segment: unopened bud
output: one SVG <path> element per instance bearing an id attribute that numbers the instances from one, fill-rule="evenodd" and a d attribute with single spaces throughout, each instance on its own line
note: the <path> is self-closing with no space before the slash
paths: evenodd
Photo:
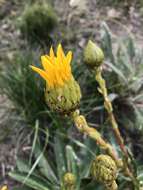
<path id="1" fill-rule="evenodd" d="M 101 183 L 103 183 L 106 187 L 106 188 L 111 190 L 115 190 L 117 189 L 117 185 L 115 179 L 116 181 L 117 173 L 117 167 L 115 162 L 110 156 L 106 155 L 101 155 L 97 156 L 95 160 L 93 160 L 91 168 L 91 173 L 92 177 Z"/>
<path id="2" fill-rule="evenodd" d="M 70 173 L 66 173 L 63 178 L 63 182 L 66 189 L 73 189 L 75 187 L 76 179 L 75 175 L 69 172 Z"/>
<path id="3" fill-rule="evenodd" d="M 95 67 L 95 68 L 100 66 L 103 62 L 104 58 L 104 54 L 101 48 L 100 48 L 94 43 L 90 40 L 89 40 L 84 50 L 84 60 L 85 64 L 91 67 Z"/>

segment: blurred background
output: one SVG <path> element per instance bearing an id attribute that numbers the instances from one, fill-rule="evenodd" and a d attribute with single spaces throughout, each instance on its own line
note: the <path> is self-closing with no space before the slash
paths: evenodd
<path id="1" fill-rule="evenodd" d="M 72 70 L 81 87 L 83 95 L 81 103 L 81 110 L 86 116 L 90 124 L 100 130 L 104 130 L 105 137 L 111 139 L 106 113 L 103 107 L 103 99 L 96 90 L 97 85 L 93 76 L 83 63 L 83 50 L 88 40 L 90 39 L 98 43 L 103 50 L 105 55 L 105 60 L 103 68 L 103 72 L 108 86 L 110 100 L 112 101 L 116 118 L 125 141 L 138 163 L 143 164 L 143 85 L 143 1 L 141 0 L 44 0 L 0 0 L 0 185 L 4 184 L 8 184 L 10 190 L 15 187 L 19 187 L 19 183 L 9 177 L 9 173 L 15 169 L 20 162 L 19 158 L 29 159 L 33 145 L 37 138 L 45 139 L 46 129 L 50 129 L 48 133 L 51 144 L 53 144 L 53 138 L 57 132 L 72 137 L 83 142 L 85 140 L 74 129 L 68 128 L 65 119 L 54 113 L 50 112 L 44 101 L 44 83 L 39 76 L 30 70 L 29 65 L 40 65 L 40 56 L 48 52 L 51 45 L 55 48 L 60 41 L 66 52 L 72 49 L 74 57 L 72 63 Z M 50 147 L 50 156 L 53 153 Z M 69 126 L 72 125 L 68 120 Z M 113 138 L 110 142 L 114 143 Z M 30 156 L 31 160 L 34 158 Z"/>

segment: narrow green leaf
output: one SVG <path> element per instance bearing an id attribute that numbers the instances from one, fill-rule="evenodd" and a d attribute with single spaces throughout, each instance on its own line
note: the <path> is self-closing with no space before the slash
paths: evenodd
<path id="1" fill-rule="evenodd" d="M 133 40 L 130 36 L 128 39 L 127 47 L 128 53 L 130 57 L 130 59 L 133 59 L 134 58 L 136 53 L 135 50 L 135 45 Z"/>
<path id="2" fill-rule="evenodd" d="M 105 22 L 102 23 L 101 32 L 101 43 L 103 44 L 101 44 L 105 54 L 105 56 L 109 57 L 110 61 L 114 64 L 115 62 L 115 60 L 112 50 L 113 49 L 112 46 L 111 31 L 110 32 L 109 28 Z"/>
<path id="3" fill-rule="evenodd" d="M 40 158 L 38 162 L 38 165 L 41 173 L 47 178 L 53 182 L 57 182 L 57 180 L 56 176 L 49 163 L 48 162 L 48 158 L 47 160 L 44 154 L 44 153 L 43 149 L 42 151 L 39 144 L 37 144 L 34 151 L 35 158 L 38 158 L 40 155 Z"/>
<path id="4" fill-rule="evenodd" d="M 127 81 L 127 78 L 126 78 L 121 70 L 118 69 L 120 68 L 118 68 L 111 63 L 107 62 L 106 61 L 106 65 L 108 65 L 119 77 L 123 80 L 126 85 Z"/>
<path id="5" fill-rule="evenodd" d="M 68 172 L 72 172 L 76 177 L 76 187 L 79 188 L 80 186 L 80 179 L 78 166 L 78 162 L 80 161 L 76 154 L 71 146 L 67 145 L 66 148 L 66 152 L 67 164 Z"/>
<path id="6" fill-rule="evenodd" d="M 29 162 L 31 166 L 31 162 L 33 154 L 35 148 L 38 135 L 39 126 L 39 122 L 40 121 L 36 120 L 35 127 L 34 139 L 33 140 L 32 148 L 29 161 Z"/>
<path id="7" fill-rule="evenodd" d="M 23 187 L 13 187 L 13 189 L 11 190 L 30 190 L 32 189 L 25 186 L 21 186 Z"/>
<path id="8" fill-rule="evenodd" d="M 30 169 L 29 163 L 24 160 L 20 159 L 18 159 L 16 163 L 16 165 L 18 169 L 19 172 L 27 172 L 28 173 Z"/>
<path id="9" fill-rule="evenodd" d="M 64 146 L 65 146 L 63 141 L 61 137 L 60 137 L 58 133 L 55 135 L 55 144 L 54 149 L 56 161 L 57 165 L 58 175 L 61 181 L 63 177 L 63 176 L 66 171 L 66 164 L 65 153 Z"/>
<path id="10" fill-rule="evenodd" d="M 32 176 L 31 174 L 31 176 L 27 178 L 27 174 L 18 173 L 14 172 L 10 172 L 12 173 L 8 173 L 10 174 L 8 175 L 19 182 L 23 183 L 28 186 L 35 190 L 51 190 L 47 187 L 47 183 L 44 183 L 46 182 L 42 180 L 35 176 Z"/>
<path id="11" fill-rule="evenodd" d="M 76 174 L 78 170 L 77 166 L 78 158 L 72 147 L 69 145 L 67 145 L 66 148 L 66 153 L 67 163 L 68 171 L 73 173 Z"/>

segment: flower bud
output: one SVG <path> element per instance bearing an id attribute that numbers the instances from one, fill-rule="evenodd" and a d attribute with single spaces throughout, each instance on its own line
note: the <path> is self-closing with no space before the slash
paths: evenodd
<path id="1" fill-rule="evenodd" d="M 78 84 L 73 77 L 71 79 L 64 84 L 64 86 L 60 86 L 52 89 L 48 87 L 48 85 L 46 86 L 45 97 L 47 105 L 53 110 L 58 112 L 67 114 L 71 113 L 71 112 L 76 110 L 76 109 L 79 105 L 81 97 L 81 95 L 80 88 Z"/>
<path id="2" fill-rule="evenodd" d="M 84 50 L 84 60 L 85 64 L 89 66 L 94 68 L 95 67 L 99 67 L 103 62 L 104 58 L 104 54 L 101 48 L 100 48 L 94 43 L 90 40 L 89 40 Z"/>
<path id="3" fill-rule="evenodd" d="M 75 178 L 74 174 L 70 173 L 66 173 L 63 178 L 63 181 L 65 188 L 70 189 L 74 188 L 75 186 L 76 180 L 76 176 Z"/>
<path id="4" fill-rule="evenodd" d="M 105 188 L 109 187 L 107 188 L 111 190 L 114 189 L 118 188 L 117 187 L 117 185 L 115 181 L 115 180 L 117 176 L 117 167 L 115 162 L 111 157 L 107 155 L 102 155 L 102 154 L 98 156 L 97 156 L 95 160 L 93 160 L 91 168 L 91 173 L 92 177 L 101 183 L 102 183 L 107 187 Z"/>

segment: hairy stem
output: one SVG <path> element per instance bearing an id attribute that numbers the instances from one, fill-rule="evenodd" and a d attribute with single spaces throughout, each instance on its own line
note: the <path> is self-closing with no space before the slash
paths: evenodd
<path id="1" fill-rule="evenodd" d="M 111 102 L 108 96 L 108 92 L 107 90 L 106 83 L 102 76 L 102 72 L 101 67 L 95 69 L 95 76 L 97 83 L 98 81 L 99 86 L 98 91 L 103 95 L 104 101 L 104 106 L 108 114 L 110 123 L 111 123 L 112 128 L 114 132 L 116 139 L 121 150 L 125 157 L 124 166 L 124 170 L 126 174 L 127 175 L 132 179 L 134 186 L 137 186 L 138 183 L 136 178 L 135 178 L 133 174 L 130 170 L 129 163 L 128 164 L 129 158 L 129 156 L 127 150 L 125 146 L 124 141 L 119 130 L 118 125 L 113 112 L 113 107 Z"/>
<path id="2" fill-rule="evenodd" d="M 119 160 L 116 152 L 112 146 L 103 139 L 101 135 L 95 128 L 89 127 L 85 118 L 83 115 L 79 115 L 79 111 L 78 110 L 76 111 L 72 114 L 72 117 L 74 121 L 75 125 L 79 131 L 87 135 L 91 138 L 95 140 L 101 149 L 104 149 L 107 153 L 109 155 L 114 159 L 118 167 L 121 167 L 121 160 Z"/>
<path id="3" fill-rule="evenodd" d="M 125 147 L 123 138 L 122 137 L 118 128 L 118 124 L 117 123 L 113 112 L 113 108 L 111 102 L 108 97 L 108 94 L 105 80 L 103 78 L 101 72 L 101 68 L 97 68 L 99 69 L 96 69 L 96 78 L 95 76 L 97 83 L 98 81 L 99 87 L 99 92 L 103 95 L 104 101 L 104 105 L 107 112 L 109 116 L 109 119 L 115 135 L 118 143 L 122 152 L 123 152 L 127 160 L 128 160 L 128 153 Z"/>
<path id="4" fill-rule="evenodd" d="M 138 180 L 136 178 L 130 170 L 127 165 L 123 165 L 123 164 L 122 160 L 118 158 L 116 151 L 112 146 L 112 145 L 108 143 L 103 139 L 101 135 L 95 128 L 89 127 L 86 120 L 84 116 L 79 114 L 79 110 L 78 110 L 71 114 L 73 120 L 74 120 L 75 125 L 79 131 L 87 135 L 91 138 L 95 140 L 100 148 L 106 151 L 107 154 L 111 156 L 114 160 L 118 168 L 120 168 L 124 167 L 124 171 L 126 174 L 126 175 L 130 177 L 135 187 L 137 188 L 139 184 L 138 185 Z"/>

